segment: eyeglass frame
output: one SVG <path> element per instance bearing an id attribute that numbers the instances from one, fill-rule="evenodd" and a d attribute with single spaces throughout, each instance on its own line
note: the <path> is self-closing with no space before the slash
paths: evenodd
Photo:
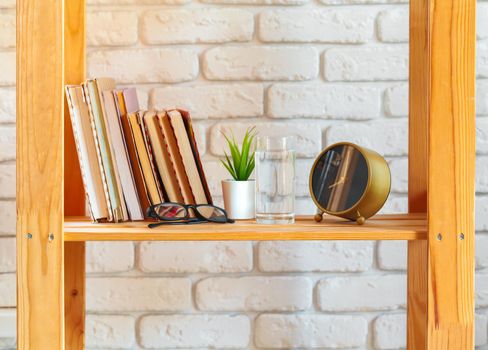
<path id="1" fill-rule="evenodd" d="M 159 226 L 163 224 L 187 224 L 202 223 L 206 222 L 222 224 L 229 223 L 234 223 L 235 221 L 229 218 L 226 210 L 217 206 L 210 204 L 186 204 L 174 202 L 163 202 L 158 204 L 152 205 L 146 210 L 146 215 L 151 218 L 159 220 L 160 221 L 156 223 L 152 223 L 148 225 L 149 228 L 153 228 Z M 155 208 L 162 205 L 172 205 L 181 207 L 185 209 L 186 213 L 185 217 L 176 217 L 172 218 L 162 217 L 157 214 Z M 199 207 L 209 207 L 221 210 L 225 217 L 225 221 L 221 221 L 213 220 L 202 215 L 198 210 Z M 193 211 L 199 220 L 196 220 L 190 217 L 189 209 L 193 209 Z"/>

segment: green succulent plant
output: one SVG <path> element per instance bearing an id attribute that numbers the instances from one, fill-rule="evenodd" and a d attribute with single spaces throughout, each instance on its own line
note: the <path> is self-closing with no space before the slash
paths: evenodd
<path id="1" fill-rule="evenodd" d="M 236 181 L 244 181 L 248 180 L 254 169 L 255 165 L 255 138 L 257 134 L 255 126 L 247 129 L 241 144 L 241 148 L 239 148 L 239 144 L 235 139 L 233 133 L 231 138 L 222 132 L 223 135 L 227 142 L 230 152 L 230 158 L 227 152 L 224 151 L 225 155 L 225 160 L 221 160 L 222 164 Z"/>

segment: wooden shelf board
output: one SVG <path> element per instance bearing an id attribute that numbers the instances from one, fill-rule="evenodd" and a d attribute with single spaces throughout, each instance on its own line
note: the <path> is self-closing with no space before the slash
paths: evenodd
<path id="1" fill-rule="evenodd" d="M 149 229 L 146 222 L 109 223 L 99 224 L 92 223 L 86 218 L 65 218 L 64 233 L 65 241 L 197 241 L 254 240 L 259 241 L 278 240 L 426 240 L 426 223 L 425 214 L 401 214 L 399 215 L 378 215 L 368 220 L 361 226 L 349 221 L 328 217 L 321 223 L 315 223 L 311 217 L 299 217 L 294 225 L 260 225 L 252 221 L 239 221 L 233 224 L 168 225 L 154 229 Z"/>

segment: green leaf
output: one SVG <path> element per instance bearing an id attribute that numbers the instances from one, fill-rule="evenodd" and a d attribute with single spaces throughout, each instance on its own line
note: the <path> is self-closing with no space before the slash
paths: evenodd
<path id="1" fill-rule="evenodd" d="M 235 172 L 237 176 L 237 172 L 240 167 L 241 159 L 238 147 L 234 140 L 235 139 L 231 140 L 224 134 L 223 134 L 228 144 L 230 150 L 233 163 L 233 168 Z"/>
<path id="2" fill-rule="evenodd" d="M 222 160 L 220 160 L 222 164 L 228 171 L 234 179 L 235 180 L 237 180 L 235 175 L 232 171 L 232 169 L 230 168 L 228 164 L 227 164 Z"/>
<path id="3" fill-rule="evenodd" d="M 237 176 L 234 168 L 233 167 L 227 154 L 225 153 L 226 162 L 224 162 L 224 160 L 220 160 L 224 166 L 229 172 L 233 178 L 237 180 Z"/>
<path id="4" fill-rule="evenodd" d="M 235 139 L 234 135 L 232 133 L 232 139 L 230 138 L 222 132 L 223 135 L 229 147 L 231 158 L 224 151 L 225 157 L 225 161 L 221 160 L 222 163 L 236 181 L 247 181 L 254 169 L 255 163 L 254 157 L 256 148 L 254 142 L 257 133 L 255 127 L 255 126 L 247 129 L 242 142 L 241 148 L 239 150 L 239 145 Z"/>
<path id="5" fill-rule="evenodd" d="M 245 172 L 245 176 L 246 180 L 250 177 L 255 167 L 255 156 L 254 158 L 255 153 L 253 151 L 252 156 L 252 158 L 249 163 L 247 167 Z"/>
<path id="6" fill-rule="evenodd" d="M 248 129 L 245 134 L 242 144 L 241 155 L 241 160 L 239 169 L 235 169 L 238 171 L 238 175 L 241 180 L 247 180 L 245 179 L 244 179 L 247 166 L 248 166 L 248 157 L 251 144 L 249 141 L 250 135 L 250 130 Z"/>

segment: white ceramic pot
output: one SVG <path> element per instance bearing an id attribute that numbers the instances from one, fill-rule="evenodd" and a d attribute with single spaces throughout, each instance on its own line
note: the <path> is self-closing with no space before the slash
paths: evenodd
<path id="1" fill-rule="evenodd" d="M 255 216 L 255 181 L 253 180 L 244 181 L 228 180 L 222 180 L 222 187 L 224 202 L 224 206 L 230 219 L 253 219 Z"/>

